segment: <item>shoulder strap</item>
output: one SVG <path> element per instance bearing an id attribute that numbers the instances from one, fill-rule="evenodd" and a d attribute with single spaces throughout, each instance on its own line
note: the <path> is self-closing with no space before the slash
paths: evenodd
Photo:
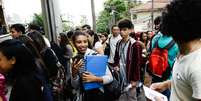
<path id="1" fill-rule="evenodd" d="M 158 46 L 158 42 L 160 38 L 159 36 L 154 44 L 154 47 L 153 48 L 159 47 Z"/>
<path id="2" fill-rule="evenodd" d="M 40 54 L 42 54 L 43 55 L 48 48 L 49 47 L 47 47 L 43 48 L 40 52 Z"/>
<path id="3" fill-rule="evenodd" d="M 164 49 L 170 49 L 172 47 L 174 47 L 172 46 L 176 43 L 175 42 L 172 38 L 171 42 L 167 43 L 169 44 L 165 46 Z"/>
<path id="4" fill-rule="evenodd" d="M 119 55 L 119 51 L 120 45 L 122 40 L 119 40 L 116 45 L 117 46 L 116 49 Z"/>
<path id="5" fill-rule="evenodd" d="M 113 36 L 110 36 L 108 40 L 108 44 L 110 45 L 111 37 Z"/>

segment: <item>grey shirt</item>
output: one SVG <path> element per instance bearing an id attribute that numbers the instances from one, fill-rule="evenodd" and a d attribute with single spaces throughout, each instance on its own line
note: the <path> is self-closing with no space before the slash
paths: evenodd
<path id="1" fill-rule="evenodd" d="M 176 60 L 173 68 L 173 72 L 171 84 L 171 96 L 170 100 L 173 101 L 197 101 L 194 99 L 201 99 L 201 64 L 200 59 L 201 61 L 201 49 L 199 49 L 195 51 L 184 56 L 180 58 L 176 58 L 178 59 Z"/>

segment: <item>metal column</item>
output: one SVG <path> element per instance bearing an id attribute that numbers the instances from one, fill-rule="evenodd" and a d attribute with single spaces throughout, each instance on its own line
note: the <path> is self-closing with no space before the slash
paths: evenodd
<path id="1" fill-rule="evenodd" d="M 62 24 L 60 16 L 60 12 L 58 4 L 58 0 L 41 0 L 42 13 L 44 20 L 44 27 L 45 33 L 49 40 L 52 41 L 57 42 L 57 35 L 62 32 Z"/>

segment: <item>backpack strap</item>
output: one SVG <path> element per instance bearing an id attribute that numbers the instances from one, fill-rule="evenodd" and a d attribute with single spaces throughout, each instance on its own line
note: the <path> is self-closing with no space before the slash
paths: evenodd
<path id="1" fill-rule="evenodd" d="M 164 49 L 168 49 L 167 50 L 171 48 L 171 46 L 172 48 L 175 43 L 175 42 L 172 38 L 171 42 L 167 43 L 169 44 L 165 46 Z"/>
<path id="2" fill-rule="evenodd" d="M 119 55 L 120 45 L 122 41 L 123 40 L 119 40 L 116 45 L 117 46 L 116 49 Z"/>
<path id="3" fill-rule="evenodd" d="M 174 47 L 172 46 L 176 43 L 175 42 L 173 39 L 163 48 L 161 49 L 167 49 L 168 50 L 172 47 Z M 158 42 L 160 38 L 161 37 L 159 37 L 154 45 L 154 47 L 161 48 L 158 46 Z"/>
<path id="4" fill-rule="evenodd" d="M 157 35 L 155 34 L 151 37 L 150 42 L 150 46 L 149 44 L 150 51 L 152 47 L 152 42 L 153 38 Z M 157 38 L 157 40 L 158 40 L 158 39 Z M 154 45 L 155 47 L 155 44 Z"/>
<path id="5" fill-rule="evenodd" d="M 108 43 L 110 46 L 111 37 L 112 37 L 111 35 L 108 39 Z"/>
<path id="6" fill-rule="evenodd" d="M 159 41 L 160 37 L 158 37 L 155 43 L 153 48 L 159 47 L 158 44 L 158 39 Z"/>

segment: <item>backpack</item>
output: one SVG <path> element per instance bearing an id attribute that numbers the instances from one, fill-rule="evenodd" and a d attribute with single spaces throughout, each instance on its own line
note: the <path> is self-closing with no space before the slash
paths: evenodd
<path id="1" fill-rule="evenodd" d="M 164 79 L 164 80 L 168 78 L 168 76 L 170 73 L 167 75 L 167 70 L 170 72 L 171 71 L 168 63 L 168 50 L 172 47 L 174 46 L 175 42 L 174 40 L 173 40 L 167 44 L 164 48 L 159 48 L 158 43 L 159 38 L 154 45 L 154 47 L 151 52 L 149 58 L 149 67 L 150 71 L 152 74 L 153 75 Z M 165 73 L 166 75 L 164 75 Z"/>
<path id="2" fill-rule="evenodd" d="M 104 55 L 107 55 L 109 58 L 110 54 L 110 47 L 108 43 L 106 43 L 106 46 L 104 51 Z"/>
<path id="3" fill-rule="evenodd" d="M 64 92 L 66 88 L 67 84 L 66 73 L 65 69 L 61 63 L 60 64 L 59 60 L 56 55 L 54 51 L 50 48 L 47 48 L 47 47 L 41 51 L 41 55 L 44 56 L 46 54 L 47 50 L 51 52 L 51 54 L 49 54 L 49 57 L 53 57 L 51 59 L 55 58 L 54 59 L 54 61 L 50 61 L 55 63 L 51 63 L 52 65 L 52 67 L 53 65 L 55 69 L 53 70 L 55 70 L 54 73 L 55 71 L 54 75 L 51 75 L 49 79 L 51 86 L 52 91 L 54 99 L 63 99 L 64 97 Z"/>
<path id="4" fill-rule="evenodd" d="M 104 51 L 104 55 L 107 55 L 109 58 L 110 54 L 110 41 L 111 37 L 109 37 L 108 42 L 107 44 L 106 42 L 106 46 Z"/>
<path id="5" fill-rule="evenodd" d="M 55 98 L 59 100 L 63 99 L 65 95 L 64 94 L 67 84 L 66 74 L 65 69 L 61 63 L 59 61 L 55 53 L 54 52 L 53 50 L 53 54 L 54 53 L 56 59 L 57 59 L 57 64 L 56 62 L 57 70 L 57 75 L 51 78 L 50 77 L 50 81 L 52 85 L 52 90 L 54 97 Z"/>
<path id="6" fill-rule="evenodd" d="M 110 101 L 114 101 L 118 99 L 119 99 L 119 98 L 123 92 L 124 86 L 124 79 L 120 79 L 123 78 L 120 76 L 122 76 L 119 71 L 115 71 L 113 68 L 113 64 L 111 65 L 108 66 L 108 67 L 113 77 L 113 81 L 111 83 L 104 85 L 104 92 L 105 96 L 108 100 L 108 101 L 112 100 Z M 121 40 L 119 40 L 116 45 L 117 48 L 116 48 L 118 52 L 117 52 L 119 55 L 120 43 L 121 45 Z M 130 42 L 129 44 L 131 44 Z"/>
<path id="7" fill-rule="evenodd" d="M 112 101 L 115 100 L 119 99 L 119 98 L 122 93 L 123 84 L 124 83 L 120 82 L 120 73 L 116 71 L 114 71 L 109 65 L 108 69 L 109 68 L 111 72 L 113 77 L 113 81 L 110 83 L 103 86 L 104 88 L 104 93 L 105 97 L 109 100 L 107 101 L 112 100 Z"/>
<path id="8" fill-rule="evenodd" d="M 65 58 L 64 60 L 64 55 L 63 57 L 64 53 L 63 55 L 62 50 L 60 46 L 58 45 L 56 45 L 58 44 L 53 41 L 50 42 L 51 48 L 53 50 L 57 57 L 60 63 L 64 66 L 65 66 L 66 60 Z"/>
<path id="9" fill-rule="evenodd" d="M 34 73 L 36 74 L 34 75 L 36 78 L 37 79 L 41 82 L 41 87 L 42 85 L 41 89 L 43 87 L 42 93 L 43 99 L 45 101 L 54 101 L 53 98 L 53 97 L 50 85 L 49 85 L 44 76 L 38 73 Z M 37 63 L 37 65 L 38 65 L 38 64 Z"/>

